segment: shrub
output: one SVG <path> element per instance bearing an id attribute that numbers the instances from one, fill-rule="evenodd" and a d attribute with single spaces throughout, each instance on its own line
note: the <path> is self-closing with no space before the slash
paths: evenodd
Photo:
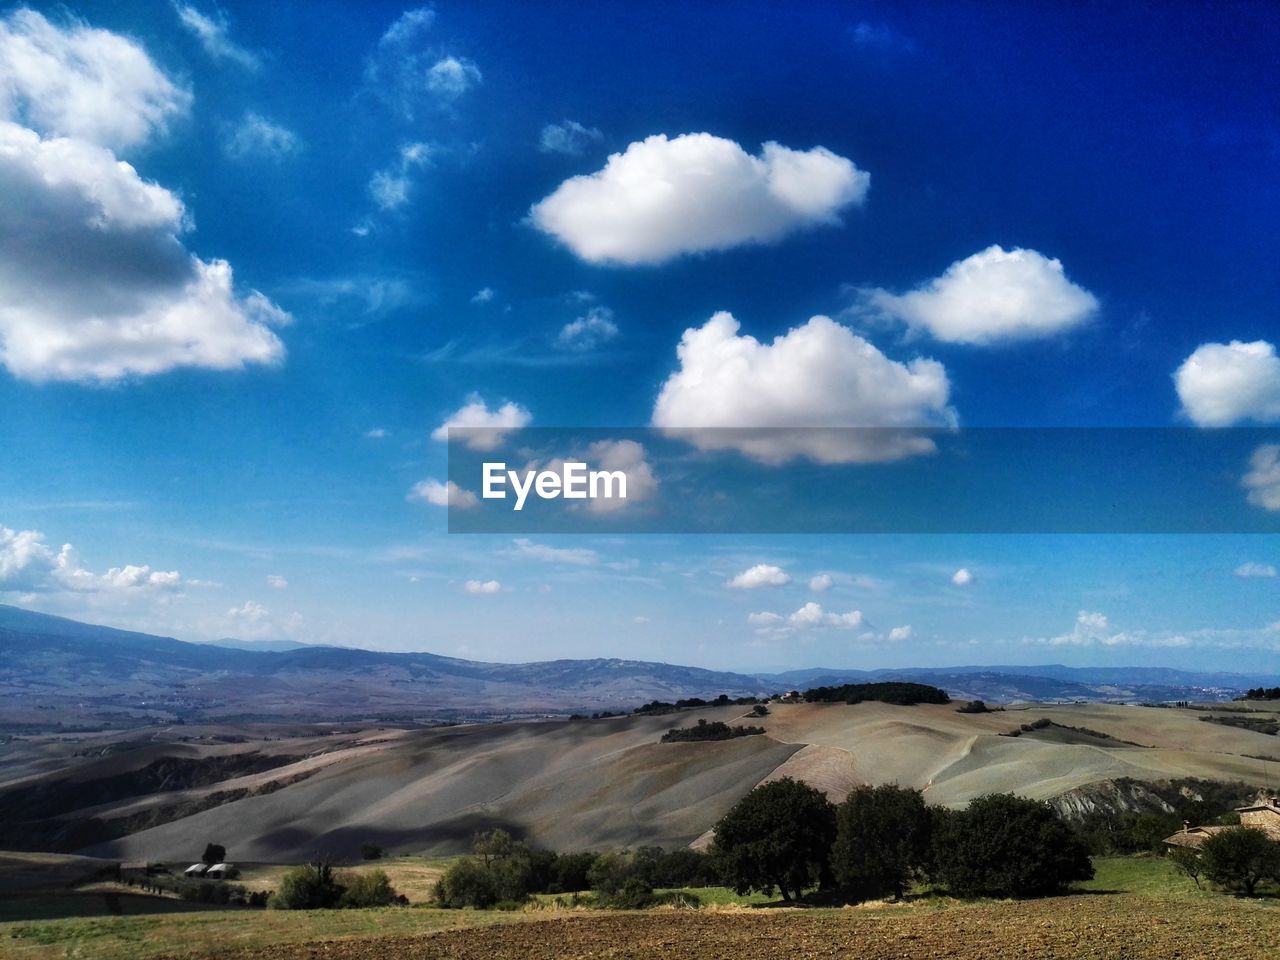
<path id="1" fill-rule="evenodd" d="M 769 709 L 763 704 L 755 704 L 749 714 L 754 717 L 763 717 L 769 715 Z"/>
<path id="2" fill-rule="evenodd" d="M 783 778 L 755 788 L 734 806 L 716 826 L 712 852 L 720 876 L 741 895 L 756 890 L 769 895 L 776 886 L 784 900 L 792 900 L 808 888 L 829 882 L 828 854 L 835 836 L 835 808 L 821 791 L 790 778 Z"/>
<path id="3" fill-rule="evenodd" d="M 891 786 L 863 786 L 854 790 L 836 810 L 837 833 L 832 853 L 832 865 L 835 877 L 842 890 L 851 900 L 862 901 L 892 895 L 901 898 L 916 871 L 922 869 L 927 862 L 932 824 L 932 818 L 919 791 Z"/>
<path id="4" fill-rule="evenodd" d="M 1252 896 L 1258 883 L 1267 879 L 1280 879 L 1280 844 L 1272 840 L 1260 830 L 1247 827 L 1232 827 L 1213 834 L 1200 847 L 1204 876 L 1229 890 Z"/>
<path id="5" fill-rule="evenodd" d="M 589 889 L 591 886 L 588 875 L 597 858 L 596 854 L 587 852 L 561 854 L 554 860 L 552 884 L 560 889 L 552 892 L 573 893 Z"/>
<path id="6" fill-rule="evenodd" d="M 397 902 L 398 895 L 390 883 L 388 875 L 381 869 L 368 871 L 347 873 L 341 878 L 344 889 L 339 902 L 339 906 L 349 908 L 365 908 L 387 906 Z"/>
<path id="7" fill-rule="evenodd" d="M 589 887 L 607 896 L 617 894 L 633 878 L 634 870 L 632 857 L 625 853 L 611 852 L 598 855 L 587 874 L 587 879 Z"/>
<path id="8" fill-rule="evenodd" d="M 994 794 L 974 799 L 965 810 L 941 816 L 935 819 L 930 871 L 957 897 L 1031 897 L 1057 893 L 1073 882 L 1092 878 L 1093 870 L 1086 845 L 1048 804 L 1005 794 Z"/>
<path id="9" fill-rule="evenodd" d="M 361 845 L 361 857 L 365 860 L 379 860 L 383 858 L 384 854 L 384 850 L 380 845 L 371 842 L 367 842 Z"/>
<path id="10" fill-rule="evenodd" d="M 277 909 L 320 909 L 337 907 L 345 890 L 337 879 L 330 864 L 319 862 L 289 870 L 283 877 L 279 889 L 271 896 L 268 906 Z"/>
<path id="11" fill-rule="evenodd" d="M 450 865 L 435 885 L 434 898 L 441 907 L 452 908 L 472 907 L 482 909 L 494 906 L 500 899 L 493 873 L 482 863 L 472 858 L 463 858 Z"/>
<path id="12" fill-rule="evenodd" d="M 963 714 L 980 714 L 989 712 L 987 707 L 982 700 L 969 701 L 957 708 L 957 712 Z"/>

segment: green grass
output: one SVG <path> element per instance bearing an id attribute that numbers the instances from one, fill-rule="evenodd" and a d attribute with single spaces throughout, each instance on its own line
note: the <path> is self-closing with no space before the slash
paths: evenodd
<path id="1" fill-rule="evenodd" d="M 677 892 L 687 894 L 697 898 L 705 906 L 727 906 L 731 905 L 752 906 L 776 902 L 778 898 L 776 894 L 770 897 L 757 893 L 739 895 L 730 887 L 700 887 L 698 888 L 679 888 L 659 889 L 658 893 Z"/>
<path id="2" fill-rule="evenodd" d="M 1215 889 L 1202 877 L 1200 887 L 1176 869 L 1172 863 L 1163 857 L 1149 855 L 1126 857 L 1094 857 L 1095 876 L 1093 880 L 1076 885 L 1076 889 L 1088 892 L 1120 892 L 1167 899 L 1214 899 L 1229 895 Z M 1274 896 L 1280 892 L 1275 886 L 1259 886 L 1259 895 Z"/>

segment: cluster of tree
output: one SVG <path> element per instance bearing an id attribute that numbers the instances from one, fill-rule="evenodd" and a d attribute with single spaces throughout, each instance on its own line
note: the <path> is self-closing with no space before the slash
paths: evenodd
<path id="1" fill-rule="evenodd" d="M 1201 721 L 1236 727 L 1268 735 L 1276 735 L 1280 730 L 1280 724 L 1268 718 L 1260 717 L 1211 715 L 1199 717 Z"/>
<path id="2" fill-rule="evenodd" d="M 632 714 L 641 715 L 662 715 L 682 710 L 718 706 L 738 705 L 743 706 L 759 704 L 759 698 L 752 696 L 731 698 L 726 694 L 722 694 L 711 700 L 696 697 L 677 700 L 673 702 L 655 700 L 635 708 Z"/>
<path id="3" fill-rule="evenodd" d="M 837 808 L 817 789 L 788 777 L 757 787 L 730 810 L 717 826 L 711 853 L 724 883 L 743 894 L 756 890 L 770 896 L 775 889 L 790 902 L 813 888 L 848 902 L 902 895 L 914 881 L 927 878 L 958 897 L 1023 897 L 1047 895 L 1094 874 L 1086 846 L 1049 805 L 1004 794 L 976 798 L 964 811 L 927 808 L 919 791 L 891 786 L 858 788 Z"/>
<path id="4" fill-rule="evenodd" d="M 709 722 L 705 719 L 700 719 L 695 726 L 683 728 L 672 728 L 660 738 L 662 743 L 698 741 L 721 741 L 739 737 L 765 734 L 763 727 L 739 725 L 732 726 L 720 721 Z"/>
<path id="5" fill-rule="evenodd" d="M 689 849 L 666 851 L 657 847 L 642 847 L 635 850 L 603 853 L 582 852 L 564 853 L 536 849 L 498 829 L 477 835 L 472 842 L 473 856 L 458 859 L 445 872 L 436 885 L 434 898 L 440 906 L 451 908 L 471 907 L 484 909 L 519 906 L 535 894 L 576 894 L 592 890 L 596 905 L 624 908 L 638 908 L 676 900 L 691 901 L 690 896 L 676 897 L 654 893 L 657 888 L 701 887 L 719 884 L 719 877 L 709 856 Z"/>
<path id="6" fill-rule="evenodd" d="M 332 865 L 324 862 L 317 862 L 290 870 L 283 877 L 279 887 L 271 896 L 267 904 L 270 908 L 292 910 L 354 908 L 365 908 L 407 904 L 407 899 L 397 894 L 392 886 L 386 873 L 380 869 L 356 872 L 336 872 Z"/>
<path id="7" fill-rule="evenodd" d="M 1243 699 L 1248 700 L 1280 700 L 1280 687 L 1274 687 L 1268 688 L 1260 687 L 1247 690 Z"/>
<path id="8" fill-rule="evenodd" d="M 1253 896 L 1258 885 L 1268 880 L 1280 882 L 1280 844 L 1259 829 L 1239 826 L 1219 831 L 1208 837 L 1199 849 L 1177 848 L 1169 853 L 1169 858 L 1179 870 L 1195 881 L 1198 887 L 1202 877 L 1232 892 Z"/>
<path id="9" fill-rule="evenodd" d="M 951 702 L 945 691 L 930 685 L 907 682 L 879 682 L 816 687 L 803 692 L 805 702 L 841 703 L 854 704 L 871 701 L 908 706 L 924 703 L 935 704 L 946 704 Z"/>
<path id="10" fill-rule="evenodd" d="M 957 708 L 957 713 L 966 714 L 980 714 L 990 712 L 990 709 L 981 699 L 966 702 Z"/>
<path id="11" fill-rule="evenodd" d="M 254 907 L 266 907 L 270 893 L 266 891 L 251 891 L 242 885 L 213 880 L 191 879 L 169 875 L 157 876 L 138 876 L 125 873 L 121 879 L 127 886 L 139 888 L 148 893 L 173 895 L 184 901 L 197 903 Z"/>

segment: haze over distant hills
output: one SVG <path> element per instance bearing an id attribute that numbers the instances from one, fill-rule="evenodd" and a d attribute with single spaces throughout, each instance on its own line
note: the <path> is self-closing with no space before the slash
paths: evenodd
<path id="1" fill-rule="evenodd" d="M 1159 668 L 1098 668 L 983 666 L 883 670 L 809 669 L 759 676 L 667 664 L 609 658 L 505 664 L 477 662 L 425 653 L 393 653 L 299 644 L 265 651 L 246 642 L 200 644 L 77 622 L 0 604 L 0 722 L 45 725 L 265 719 L 313 720 L 491 718 L 626 709 L 653 699 L 763 695 L 788 689 L 879 679 L 917 679 L 943 687 L 956 698 L 977 698 L 997 702 L 1038 700 L 1139 701 L 1226 699 L 1249 687 L 1277 682 L 1271 677 L 1186 672 Z"/>

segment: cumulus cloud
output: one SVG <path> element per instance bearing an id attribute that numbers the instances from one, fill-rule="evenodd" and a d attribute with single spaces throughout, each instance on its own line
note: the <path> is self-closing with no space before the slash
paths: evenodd
<path id="1" fill-rule="evenodd" d="M 887 635 L 890 642 L 904 642 L 911 639 L 913 635 L 913 629 L 911 625 L 903 625 L 892 628 Z"/>
<path id="2" fill-rule="evenodd" d="M 485 401 L 473 393 L 465 405 L 448 417 L 430 436 L 437 441 L 461 440 L 468 448 L 478 451 L 492 451 L 504 442 L 508 434 L 517 431 L 530 423 L 533 417 L 528 410 L 516 403 L 508 402 L 493 410 L 489 409 Z"/>
<path id="3" fill-rule="evenodd" d="M 192 5 L 174 2 L 174 8 L 182 24 L 200 43 L 207 54 L 215 60 L 233 62 L 247 69 L 256 69 L 260 64 L 257 56 L 232 41 L 229 34 L 229 25 L 224 14 L 216 10 L 212 16 L 203 13 Z"/>
<path id="4" fill-rule="evenodd" d="M 131 39 L 72 20 L 59 27 L 31 9 L 19 8 L 0 20 L 0 118 L 9 119 L 51 137 L 72 137 L 117 150 L 139 145 L 187 111 L 192 99 L 189 92 L 177 86 L 153 63 L 143 48 Z"/>
<path id="5" fill-rule="evenodd" d="M 1273 565 L 1254 562 L 1247 562 L 1240 565 L 1233 571 L 1235 576 L 1242 578 L 1276 578 L 1277 570 Z"/>
<path id="6" fill-rule="evenodd" d="M 233 160 L 246 160 L 256 158 L 279 160 L 300 150 L 300 141 L 292 131 L 252 111 L 248 111 L 228 132 L 224 145 L 224 152 Z"/>
<path id="7" fill-rule="evenodd" d="M 580 155 L 590 146 L 603 140 L 603 134 L 599 129 L 587 127 L 575 121 L 566 120 L 559 124 L 549 124 L 543 127 L 539 140 L 539 151 L 546 153 L 556 153 L 573 156 Z"/>
<path id="8" fill-rule="evenodd" d="M 592 307 L 583 315 L 564 325 L 556 338 L 556 346 L 562 349 L 575 352 L 588 352 L 613 339 L 619 334 L 619 329 L 614 319 L 612 310 L 602 305 Z"/>
<path id="9" fill-rule="evenodd" d="M 734 449 L 760 462 L 778 464 L 800 456 L 822 463 L 882 462 L 934 451 L 933 441 L 908 428 L 955 425 L 956 415 L 948 405 L 950 383 L 943 365 L 921 357 L 904 364 L 889 359 L 868 341 L 827 317 L 818 316 L 765 344 L 748 335 L 739 335 L 739 323 L 727 312 L 719 312 L 700 328 L 686 330 L 676 350 L 680 366 L 662 386 L 652 414 L 652 425 L 672 431 L 705 450 Z M 849 427 L 904 428 L 873 431 L 844 430 Z"/>
<path id="10" fill-rule="evenodd" d="M 267 620 L 270 615 L 269 610 L 262 605 L 252 600 L 248 600 L 240 607 L 233 607 L 227 611 L 227 615 L 233 619 L 250 624 L 258 624 Z"/>
<path id="11" fill-rule="evenodd" d="M 753 566 L 726 582 L 727 587 L 738 589 L 755 589 L 772 586 L 782 586 L 790 583 L 792 579 L 783 569 L 777 566 L 762 563 Z"/>
<path id="12" fill-rule="evenodd" d="M 52 547 L 41 532 L 34 530 L 13 530 L 0 524 L 0 593 L 115 592 L 133 592 L 147 590 L 155 592 L 173 591 L 187 585 L 178 571 L 157 570 L 146 564 L 139 565 L 129 564 L 109 568 L 105 573 L 96 574 L 85 567 L 71 544 L 64 544 L 58 550 Z"/>
<path id="13" fill-rule="evenodd" d="M 1247 343 L 1234 340 L 1227 344 L 1217 343 L 1202 344 L 1184 361 L 1174 374 L 1175 387 L 1185 415 L 1195 424 L 1204 427 L 1223 427 L 1247 421 L 1266 423 L 1280 421 L 1280 359 L 1273 344 L 1261 340 Z"/>
<path id="14" fill-rule="evenodd" d="M 651 500 L 657 492 L 659 485 L 643 445 L 636 441 L 628 440 L 601 440 L 589 444 L 582 460 L 587 463 L 589 469 L 612 472 L 622 472 L 626 477 L 627 498 L 593 498 L 585 501 L 586 510 L 599 514 L 615 513 L 626 509 L 630 506 Z"/>
<path id="15" fill-rule="evenodd" d="M 534 542 L 526 538 L 518 538 L 513 541 L 516 555 L 547 562 L 584 566 L 593 565 L 598 562 L 599 556 L 594 550 L 583 548 L 559 548 Z"/>
<path id="16" fill-rule="evenodd" d="M 369 192 L 379 209 L 385 212 L 400 208 L 410 201 L 414 173 L 428 164 L 432 157 L 433 150 L 427 143 L 411 142 L 402 145 L 394 162 L 372 176 L 368 185 Z"/>
<path id="17" fill-rule="evenodd" d="M 1251 455 L 1249 469 L 1241 480 L 1241 485 L 1247 490 L 1247 502 L 1270 512 L 1280 511 L 1280 444 L 1262 444 Z"/>
<path id="18" fill-rule="evenodd" d="M 834 585 L 834 581 L 831 575 L 825 573 L 813 576 L 809 582 L 809 590 L 816 593 L 820 592 L 824 592 L 829 589 Z"/>
<path id="19" fill-rule="evenodd" d="M 761 632 L 785 632 L 823 627 L 853 629 L 862 625 L 864 618 L 862 612 L 856 610 L 843 613 L 830 612 L 814 601 L 808 601 L 787 617 L 768 611 L 752 613 L 747 616 L 748 623 L 761 628 Z"/>
<path id="20" fill-rule="evenodd" d="M 205 261 L 187 252 L 179 238 L 191 225 L 180 198 L 118 159 L 113 150 L 138 144 L 163 127 L 170 116 L 185 110 L 190 97 L 176 88 L 132 41 L 75 22 L 61 29 L 31 11 L 19 10 L 0 21 L 0 194 L 7 199 L 0 206 L 0 360 L 14 375 L 31 380 L 110 381 L 183 367 L 235 369 L 250 363 L 275 364 L 284 358 L 284 346 L 271 328 L 291 319 L 259 292 L 236 293 L 230 265 L 221 260 Z"/>
<path id="21" fill-rule="evenodd" d="M 280 575 L 267 575 L 266 580 L 267 584 L 272 588 L 278 590 L 283 590 L 287 589 L 289 585 L 287 579 Z"/>
<path id="22" fill-rule="evenodd" d="M 970 585 L 974 582 L 975 578 L 972 572 L 966 568 L 960 568 L 951 576 L 951 581 L 954 585 L 963 587 Z"/>
<path id="23" fill-rule="evenodd" d="M 414 485 L 407 497 L 411 501 L 418 501 L 437 506 L 461 509 L 468 509 L 476 507 L 479 501 L 475 493 L 462 488 L 452 480 L 443 483 L 434 479 L 427 479 Z"/>
<path id="24" fill-rule="evenodd" d="M 664 135 L 652 136 L 610 156 L 603 170 L 569 179 L 531 209 L 532 224 L 562 242 L 588 262 L 630 265 L 660 263 L 680 255 L 775 241 L 806 226 L 837 224 L 839 211 L 866 198 L 870 177 L 849 161 L 820 146 L 803 152 L 767 142 L 758 156 L 750 156 L 736 142 L 699 132 L 669 139 Z"/>
<path id="25" fill-rule="evenodd" d="M 428 68 L 426 75 L 426 84 L 428 89 L 436 94 L 449 99 L 457 98 L 468 90 L 482 81 L 482 76 L 478 67 L 469 60 L 447 55 Z"/>
<path id="26" fill-rule="evenodd" d="M 464 588 L 467 593 L 477 595 L 490 595 L 499 593 L 502 588 L 501 582 L 494 580 L 482 581 L 473 579 L 465 582 Z"/>
<path id="27" fill-rule="evenodd" d="M 484 287 L 471 297 L 472 304 L 485 304 L 491 302 L 496 297 L 496 293 L 491 287 Z"/>
<path id="28" fill-rule="evenodd" d="M 882 289 L 862 291 L 871 308 L 944 342 L 982 344 L 1050 336 L 1081 324 L 1096 312 L 1099 301 L 1089 292 L 1066 278 L 1061 262 L 1033 250 L 1017 248 L 1009 251 L 995 245 L 950 265 L 942 275 L 909 292 L 898 295 Z"/>

